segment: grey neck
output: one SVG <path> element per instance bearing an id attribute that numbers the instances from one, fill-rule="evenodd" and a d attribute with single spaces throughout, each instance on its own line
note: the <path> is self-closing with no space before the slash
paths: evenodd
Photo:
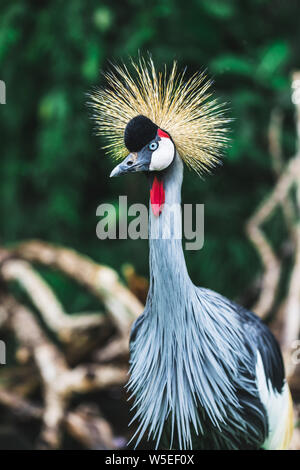
<path id="1" fill-rule="evenodd" d="M 159 217 L 155 217 L 150 207 L 150 267 L 151 278 L 149 292 L 144 312 L 136 323 L 131 340 L 131 359 L 129 389 L 135 397 L 134 407 L 135 413 L 134 418 L 138 423 L 135 435 L 138 444 L 142 436 L 149 433 L 158 446 L 164 431 L 172 443 L 172 435 L 176 440 L 174 449 L 192 449 L 196 435 L 207 437 L 206 429 L 218 431 L 213 435 L 215 448 L 224 448 L 225 442 L 229 449 L 234 440 L 228 438 L 222 441 L 218 436 L 227 435 L 228 429 L 243 429 L 247 444 L 250 433 L 249 422 L 246 423 L 244 410 L 237 398 L 236 390 L 247 390 L 249 396 L 245 394 L 245 403 L 250 404 L 249 397 L 257 395 L 257 389 L 249 378 L 253 375 L 253 366 L 252 357 L 244 340 L 244 331 L 236 308 L 225 298 L 209 290 L 195 287 L 188 276 L 180 238 L 163 239 L 162 230 L 171 226 L 171 232 L 176 226 L 169 221 L 170 206 L 175 203 L 180 210 L 180 195 L 183 172 L 182 163 L 177 156 L 175 160 L 163 177 L 166 203 Z M 262 412 L 258 409 L 253 408 L 255 419 Z M 235 373 L 241 369 L 241 363 L 245 369 L 245 374 Z M 250 430 L 258 443 L 255 428 Z M 206 440 L 198 437 L 197 444 L 203 441 L 204 449 Z M 151 238 L 154 233 L 156 239 Z"/>
<path id="2" fill-rule="evenodd" d="M 183 164 L 181 158 L 176 154 L 174 161 L 171 166 L 163 176 L 163 181 L 165 193 L 165 203 L 162 212 L 158 217 L 153 214 L 151 207 L 149 209 L 149 234 L 150 256 L 150 282 L 149 297 L 154 295 L 170 296 L 174 290 L 181 290 L 191 283 L 187 270 L 182 245 L 181 195 L 181 189 L 183 177 Z"/>

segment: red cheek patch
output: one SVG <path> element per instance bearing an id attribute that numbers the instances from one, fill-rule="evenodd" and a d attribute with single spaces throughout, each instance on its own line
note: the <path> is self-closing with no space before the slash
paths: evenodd
<path id="1" fill-rule="evenodd" d="M 150 200 L 153 213 L 155 216 L 159 216 L 161 214 L 163 206 L 165 202 L 165 192 L 163 186 L 163 181 L 158 180 L 158 179 L 155 175 L 153 182 L 152 187 L 150 191 Z"/>
<path id="2" fill-rule="evenodd" d="M 167 133 L 160 129 L 158 129 L 157 133 L 159 137 L 170 138 L 170 137 Z"/>

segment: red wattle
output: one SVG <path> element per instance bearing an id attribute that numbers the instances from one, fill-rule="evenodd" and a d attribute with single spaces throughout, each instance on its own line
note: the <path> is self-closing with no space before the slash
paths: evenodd
<path id="1" fill-rule="evenodd" d="M 158 179 L 155 175 L 153 182 L 152 187 L 150 191 L 150 197 L 151 205 L 153 213 L 155 216 L 159 216 L 161 214 L 164 202 L 165 202 L 165 192 L 163 186 L 163 181 L 158 180 Z"/>
<path id="2" fill-rule="evenodd" d="M 158 129 L 157 133 L 159 137 L 170 138 L 170 136 L 164 131 L 160 129 Z"/>

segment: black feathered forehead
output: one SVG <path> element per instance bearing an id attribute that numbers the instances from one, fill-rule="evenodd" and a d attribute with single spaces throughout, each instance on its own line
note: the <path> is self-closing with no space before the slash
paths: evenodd
<path id="1" fill-rule="evenodd" d="M 126 126 L 124 133 L 124 142 L 127 149 L 131 152 L 135 152 L 139 151 L 147 144 L 156 137 L 158 126 L 155 124 L 147 117 L 142 115 L 138 115 L 130 120 Z"/>

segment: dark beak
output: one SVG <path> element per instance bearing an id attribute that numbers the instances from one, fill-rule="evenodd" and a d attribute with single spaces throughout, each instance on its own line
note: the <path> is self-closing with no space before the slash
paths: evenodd
<path id="1" fill-rule="evenodd" d="M 110 177 L 114 177 L 123 175 L 129 173 L 148 171 L 150 163 L 149 154 L 142 151 L 137 153 L 131 153 L 118 165 L 111 171 Z"/>

